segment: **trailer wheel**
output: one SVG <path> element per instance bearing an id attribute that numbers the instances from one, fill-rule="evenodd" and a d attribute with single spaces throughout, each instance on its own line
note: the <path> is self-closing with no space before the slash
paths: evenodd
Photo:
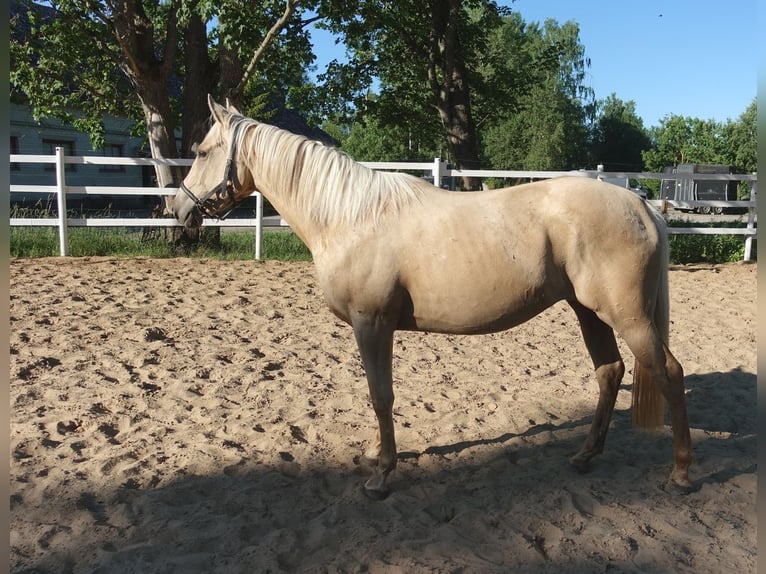
<path id="1" fill-rule="evenodd" d="M 713 212 L 718 215 L 720 215 L 724 213 L 724 208 L 719 206 L 713 209 Z"/>

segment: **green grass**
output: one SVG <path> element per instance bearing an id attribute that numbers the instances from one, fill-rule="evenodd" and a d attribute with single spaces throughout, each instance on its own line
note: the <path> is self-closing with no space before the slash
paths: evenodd
<path id="1" fill-rule="evenodd" d="M 99 227 L 95 228 L 80 227 L 68 229 L 68 255 L 73 257 L 98 256 L 166 258 L 182 256 L 187 257 L 226 260 L 246 260 L 255 258 L 255 234 L 246 232 L 228 232 L 220 234 L 220 246 L 210 245 L 204 241 L 192 249 L 175 247 L 169 243 L 163 230 L 154 230 L 150 237 L 144 237 L 143 232 L 124 228 Z M 10 231 L 10 256 L 16 258 L 50 257 L 59 255 L 59 240 L 57 227 L 12 227 Z M 291 231 L 264 231 L 262 246 L 262 258 L 285 261 L 311 261 L 311 254 L 299 238 Z"/>
<path id="2" fill-rule="evenodd" d="M 246 260 L 255 258 L 255 231 L 223 231 L 219 234 L 203 234 L 201 242 L 191 248 L 174 246 L 169 239 L 170 229 L 159 228 L 91 227 L 75 227 L 68 230 L 68 254 L 73 257 L 100 256 L 167 258 L 180 256 L 224 260 Z M 744 258 L 745 238 L 740 235 L 670 235 L 670 259 L 673 264 L 694 263 L 719 263 L 740 261 Z M 58 228 L 53 227 L 11 227 L 10 232 L 10 256 L 17 258 L 28 258 L 58 256 L 59 252 Z M 262 258 L 283 261 L 312 261 L 311 254 L 303 243 L 291 230 L 267 231 L 263 235 Z M 12 209 L 11 216 L 15 218 L 30 217 L 34 218 L 51 217 L 50 208 L 38 207 L 30 209 Z M 673 221 L 672 226 L 744 227 L 744 223 L 720 222 L 708 224 Z M 755 244 L 751 258 L 757 259 Z"/>
<path id="3" fill-rule="evenodd" d="M 246 260 L 255 258 L 255 231 L 208 233 L 203 230 L 200 243 L 191 248 L 174 245 L 171 239 L 172 231 L 167 228 L 89 227 L 72 227 L 67 230 L 67 254 L 73 257 L 96 256 L 170 258 L 179 256 L 225 260 Z M 10 227 L 10 256 L 18 258 L 52 257 L 60 254 L 58 228 L 54 226 L 48 227 Z M 286 261 L 311 261 L 311 254 L 304 244 L 293 232 L 286 230 L 264 231 L 262 245 L 262 258 Z M 52 205 L 39 202 L 32 207 L 12 206 L 11 218 L 54 219 L 55 213 Z M 107 218 L 114 215 L 107 209 L 89 217 Z M 69 217 L 85 217 L 85 214 L 72 211 Z"/>

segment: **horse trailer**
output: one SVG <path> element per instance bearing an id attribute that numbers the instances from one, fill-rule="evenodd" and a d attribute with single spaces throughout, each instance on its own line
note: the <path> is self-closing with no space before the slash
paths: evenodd
<path id="1" fill-rule="evenodd" d="M 737 181 L 694 179 L 674 179 L 670 177 L 661 180 L 660 199 L 677 202 L 674 207 L 681 211 L 687 211 L 699 213 L 713 213 L 720 214 L 724 212 L 725 208 L 721 206 L 696 206 L 686 202 L 703 201 L 737 201 Z M 678 166 L 665 168 L 665 173 L 672 174 L 676 173 L 701 174 L 731 174 L 736 173 L 734 166 L 710 164 L 679 164 Z"/>

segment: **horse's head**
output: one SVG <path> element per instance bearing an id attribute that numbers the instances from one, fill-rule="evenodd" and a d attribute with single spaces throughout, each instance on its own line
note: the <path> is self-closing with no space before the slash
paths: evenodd
<path id="1" fill-rule="evenodd" d="M 232 105 L 225 108 L 208 96 L 208 102 L 212 116 L 212 126 L 196 150 L 196 157 L 189 172 L 181 184 L 172 202 L 172 211 L 178 221 L 188 227 L 197 227 L 201 225 L 203 215 L 214 218 L 224 218 L 242 201 L 251 195 L 255 188 L 252 175 L 245 162 L 246 154 L 242 154 L 240 132 L 247 123 L 239 112 Z"/>

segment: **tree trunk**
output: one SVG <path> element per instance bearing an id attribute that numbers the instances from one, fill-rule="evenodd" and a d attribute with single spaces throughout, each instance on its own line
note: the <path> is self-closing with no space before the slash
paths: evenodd
<path id="1" fill-rule="evenodd" d="M 216 66 L 209 61 L 206 27 L 200 16 L 195 13 L 190 18 L 185 31 L 185 48 L 184 52 L 185 74 L 182 116 L 182 151 L 183 157 L 191 157 L 194 144 L 200 143 L 207 132 L 210 113 L 207 101 L 207 95 L 214 93 L 218 75 Z"/>
<path id="2" fill-rule="evenodd" d="M 133 86 L 142 105 L 152 159 L 176 159 L 178 155 L 174 132 L 175 128 L 168 90 L 168 81 L 177 50 L 178 33 L 175 7 L 169 11 L 161 53 L 157 52 L 156 36 L 160 36 L 143 8 L 141 0 L 116 0 L 111 4 L 113 33 L 124 57 L 120 67 Z M 155 170 L 158 187 L 177 187 L 182 180 L 184 170 L 178 166 L 156 165 Z M 165 213 L 172 196 L 164 196 Z M 178 231 L 183 229 L 174 228 L 173 239 L 177 240 Z"/>
<path id="3" fill-rule="evenodd" d="M 219 52 L 219 88 L 221 97 L 242 111 L 244 100 L 244 93 L 240 90 L 237 94 L 235 89 L 241 80 L 243 76 L 245 68 L 236 51 L 225 47 L 221 46 Z"/>
<path id="4" fill-rule="evenodd" d="M 207 100 L 207 94 L 214 93 L 218 77 L 217 68 L 209 59 L 207 34 L 205 23 L 197 13 L 192 13 L 184 31 L 184 56 L 185 74 L 183 90 L 181 156 L 189 158 L 193 156 L 193 147 L 201 142 L 208 130 L 208 119 L 210 115 Z M 198 229 L 185 229 L 181 231 L 176 230 L 173 238 L 175 243 L 186 244 L 196 244 L 203 241 L 210 245 L 220 245 L 220 227 L 207 227 Z"/>
<path id="5" fill-rule="evenodd" d="M 137 91 L 143 108 L 151 154 L 154 159 L 174 159 L 178 157 L 167 92 L 164 82 L 158 83 L 141 81 Z M 167 187 L 171 185 L 178 185 L 183 178 L 183 169 L 179 166 L 156 165 L 155 169 L 157 177 L 157 183 L 159 187 Z"/>
<path id="6" fill-rule="evenodd" d="M 172 116 L 169 105 L 169 99 L 165 82 L 140 81 L 137 87 L 137 91 L 144 112 L 147 132 L 152 158 L 157 159 L 174 159 L 178 157 L 173 126 Z M 183 179 L 185 170 L 180 166 L 171 166 L 159 164 L 155 166 L 158 187 L 169 188 L 177 188 Z M 173 227 L 170 232 L 170 241 L 175 244 L 193 244 L 199 242 L 199 230 L 191 230 L 184 227 Z M 161 202 L 163 207 L 162 212 L 164 216 L 168 216 L 171 212 L 169 208 L 173 197 L 166 195 Z"/>
<path id="7" fill-rule="evenodd" d="M 430 5 L 431 20 L 428 76 L 433 96 L 446 136 L 446 143 L 453 160 L 459 169 L 478 169 L 480 165 L 478 135 L 471 111 L 471 103 L 464 56 L 459 36 L 460 19 L 463 11 L 461 0 L 431 0 Z M 481 184 L 480 178 L 466 177 L 461 179 L 463 190 L 479 189 Z"/>

